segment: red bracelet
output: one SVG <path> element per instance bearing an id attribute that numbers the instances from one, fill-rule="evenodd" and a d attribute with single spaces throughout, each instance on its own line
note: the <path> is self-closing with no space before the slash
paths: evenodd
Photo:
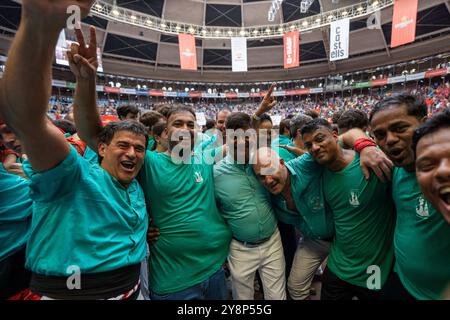
<path id="1" fill-rule="evenodd" d="M 377 144 L 373 141 L 371 139 L 365 138 L 359 138 L 361 139 L 357 139 L 354 144 L 354 150 L 359 153 L 365 148 L 368 147 L 373 146 L 377 146 Z"/>

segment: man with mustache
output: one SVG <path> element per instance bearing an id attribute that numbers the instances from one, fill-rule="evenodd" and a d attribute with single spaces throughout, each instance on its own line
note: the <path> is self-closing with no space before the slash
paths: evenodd
<path id="1" fill-rule="evenodd" d="M 370 128 L 377 144 L 395 164 L 392 181 L 392 193 L 397 213 L 397 218 L 394 236 L 394 245 L 396 261 L 394 269 L 394 281 L 390 282 L 386 289 L 388 298 L 397 299 L 408 299 L 433 300 L 441 298 L 450 277 L 450 254 L 450 227 L 431 203 L 426 200 L 424 195 L 421 191 L 415 172 L 415 157 L 412 141 L 414 132 L 427 118 L 427 106 L 422 100 L 408 94 L 399 94 L 384 99 L 374 107 L 369 117 Z M 363 143 L 366 138 L 365 133 L 358 129 L 352 129 L 353 133 L 345 144 L 352 145 Z"/>
<path id="2" fill-rule="evenodd" d="M 12 45 L 5 72 L 0 88 L 0 114 L 5 121 L 20 138 L 27 152 L 29 163 L 24 163 L 25 172 L 30 179 L 30 196 L 33 201 L 33 218 L 26 253 L 26 268 L 32 271 L 30 291 L 21 298 L 37 300 L 46 299 L 136 299 L 139 294 L 140 265 L 145 255 L 145 237 L 148 225 L 144 194 L 135 178 L 143 163 L 147 139 L 145 127 L 135 122 L 111 123 L 99 132 L 96 145 L 91 145 L 99 152 L 100 164 L 92 165 L 78 155 L 75 149 L 68 144 L 63 134 L 46 117 L 51 88 L 52 61 L 58 36 L 66 24 L 68 7 L 74 5 L 79 7 L 83 16 L 87 16 L 93 1 L 61 0 L 57 2 L 49 0 L 23 0 L 21 23 Z M 95 82 L 79 80 L 80 86 L 93 87 L 95 92 Z M 73 282 L 69 281 L 71 276 L 75 277 Z"/>
<path id="3" fill-rule="evenodd" d="M 446 221 L 450 224 L 450 108 L 436 114 L 417 129 L 413 137 L 414 149 L 416 152 L 416 173 L 417 179 L 425 198 L 441 213 Z"/>

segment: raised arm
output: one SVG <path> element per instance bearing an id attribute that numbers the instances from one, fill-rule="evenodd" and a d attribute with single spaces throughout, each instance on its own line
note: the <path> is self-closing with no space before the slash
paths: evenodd
<path id="1" fill-rule="evenodd" d="M 275 98 L 272 95 L 276 85 L 275 83 L 272 83 L 269 89 L 258 108 L 252 117 L 252 124 L 253 128 L 257 128 L 259 125 L 259 121 L 260 123 L 259 117 L 264 113 L 269 111 L 275 106 L 277 102 Z"/>
<path id="2" fill-rule="evenodd" d="M 60 32 L 64 27 L 68 18 L 67 8 L 72 5 L 77 5 L 81 10 L 82 15 L 86 16 L 94 0 L 23 0 L 21 23 L 10 49 L 5 71 L 0 88 L 0 112 L 5 121 L 16 133 L 20 138 L 27 152 L 31 165 L 35 171 L 45 171 L 54 167 L 64 160 L 70 152 L 70 148 L 64 137 L 56 127 L 46 119 L 46 115 L 51 89 L 51 70 L 56 43 Z"/>
<path id="3" fill-rule="evenodd" d="M 71 70 L 75 76 L 76 80 L 76 87 L 73 106 L 74 108 L 74 119 L 80 139 L 87 143 L 91 149 L 97 152 L 98 146 L 98 135 L 102 128 L 102 123 L 97 107 L 96 80 L 98 64 L 97 57 L 97 45 L 95 28 L 90 26 L 90 41 L 87 47 L 81 29 L 75 28 L 78 44 L 73 44 L 67 53 Z"/>

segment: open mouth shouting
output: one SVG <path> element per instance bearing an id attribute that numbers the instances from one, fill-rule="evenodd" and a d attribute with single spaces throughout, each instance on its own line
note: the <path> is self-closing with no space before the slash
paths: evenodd
<path id="1" fill-rule="evenodd" d="M 133 172 L 134 172 L 136 165 L 136 163 L 132 161 L 126 160 L 120 162 L 121 167 L 124 171 L 132 173 Z"/>

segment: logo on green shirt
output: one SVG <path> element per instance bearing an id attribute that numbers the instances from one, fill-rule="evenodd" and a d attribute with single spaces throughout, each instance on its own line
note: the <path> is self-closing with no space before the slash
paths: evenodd
<path id="1" fill-rule="evenodd" d="M 201 172 L 197 172 L 199 171 L 195 172 L 195 179 L 197 183 L 202 183 L 203 181 L 203 177 L 201 176 Z"/>
<path id="2" fill-rule="evenodd" d="M 350 195 L 349 200 L 350 205 L 354 207 L 358 207 L 360 205 L 359 196 L 359 190 L 355 189 L 354 189 L 350 191 Z"/>
<path id="3" fill-rule="evenodd" d="M 422 195 L 421 194 L 418 198 L 418 203 L 416 206 L 416 212 L 417 216 L 423 219 L 428 219 L 430 215 L 429 214 L 428 205 Z"/>

